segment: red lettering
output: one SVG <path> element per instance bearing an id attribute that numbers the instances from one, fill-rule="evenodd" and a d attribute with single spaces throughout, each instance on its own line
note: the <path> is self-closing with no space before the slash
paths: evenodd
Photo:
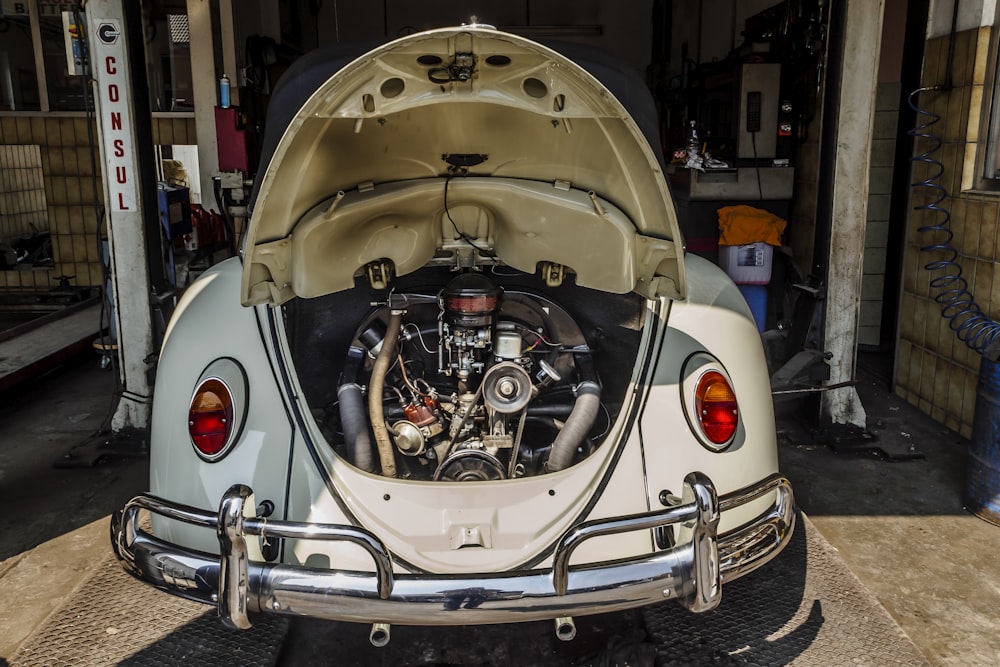
<path id="1" fill-rule="evenodd" d="M 123 193 L 119 192 L 118 194 L 118 198 L 119 210 L 125 211 L 126 210 L 130 210 L 127 206 L 126 207 L 124 201 L 123 197 Z"/>
<path id="2" fill-rule="evenodd" d="M 107 74 L 112 75 L 117 74 L 116 61 L 115 56 L 106 56 L 106 70 Z"/>
<path id="3" fill-rule="evenodd" d="M 120 158 L 125 156 L 124 143 L 123 139 L 115 139 L 113 143 L 114 149 L 114 156 Z"/>
<path id="4" fill-rule="evenodd" d="M 110 84 L 108 87 L 108 97 L 111 102 L 118 102 L 120 98 L 119 89 L 117 84 Z"/>
<path id="5" fill-rule="evenodd" d="M 127 174 L 125 166 L 116 166 L 116 179 L 119 184 L 125 184 L 127 181 Z"/>
<path id="6" fill-rule="evenodd" d="M 112 130 L 122 130 L 121 116 L 121 112 L 112 112 L 111 115 L 111 126 Z"/>

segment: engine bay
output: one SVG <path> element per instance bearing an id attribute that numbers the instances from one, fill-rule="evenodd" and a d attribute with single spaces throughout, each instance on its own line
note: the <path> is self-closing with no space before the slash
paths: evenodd
<path id="1" fill-rule="evenodd" d="M 334 450 L 356 468 L 390 477 L 441 482 L 488 482 L 540 475 L 569 468 L 599 448 L 618 415 L 639 344 L 644 300 L 634 294 L 614 295 L 568 285 L 549 287 L 539 277 L 518 273 L 468 271 L 456 274 L 429 269 L 381 294 L 361 288 L 319 299 L 297 300 L 285 307 L 286 326 L 294 363 L 317 424 Z M 335 385 L 322 381 L 324 371 L 337 377 Z M 358 291 L 369 297 L 362 304 Z"/>

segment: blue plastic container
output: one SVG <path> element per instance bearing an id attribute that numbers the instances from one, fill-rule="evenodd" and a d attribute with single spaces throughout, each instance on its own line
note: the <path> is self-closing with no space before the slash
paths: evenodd
<path id="1" fill-rule="evenodd" d="M 738 287 L 750 307 L 752 313 L 759 332 L 764 332 L 766 324 L 767 302 L 767 287 L 763 285 L 738 285 Z"/>
<path id="2" fill-rule="evenodd" d="M 966 508 L 975 515 L 993 524 L 1000 525 L 1000 364 L 983 358 L 979 375 L 972 433 L 970 443 L 964 500 Z"/>

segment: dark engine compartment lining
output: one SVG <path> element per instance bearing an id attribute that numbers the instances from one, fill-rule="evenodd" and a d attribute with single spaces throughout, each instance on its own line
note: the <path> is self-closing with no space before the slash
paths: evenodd
<path id="1" fill-rule="evenodd" d="M 541 319 L 555 321 L 569 316 L 585 340 L 586 359 L 577 358 L 577 363 L 591 364 L 601 387 L 602 417 L 590 433 L 597 441 L 581 444 L 580 453 L 584 457 L 592 451 L 620 411 L 632 373 L 641 338 L 646 300 L 635 294 L 611 294 L 579 287 L 567 280 L 559 287 L 548 287 L 539 276 L 520 273 L 504 266 L 482 273 L 508 296 L 501 310 L 507 317 L 530 324 L 529 308 L 516 302 L 533 303 Z M 373 290 L 363 278 L 356 281 L 355 289 L 312 299 L 295 299 L 284 305 L 282 311 L 293 362 L 304 396 L 331 445 L 342 455 L 347 451 L 337 415 L 338 389 L 342 382 L 356 382 L 357 369 L 351 368 L 343 378 L 350 348 L 357 350 L 359 329 L 378 319 L 384 323 L 386 312 L 371 304 L 384 304 L 389 298 L 389 290 Z M 421 338 L 410 323 L 411 338 L 399 342 L 400 358 L 414 359 L 411 369 L 431 379 L 436 388 L 461 394 L 463 383 L 440 376 L 435 349 L 439 341 L 435 298 L 457 274 L 447 267 L 430 267 L 393 280 L 392 294 L 421 295 L 424 302 L 409 309 L 409 315 L 420 322 Z M 532 404 L 531 413 L 521 424 L 526 433 L 539 433 L 539 422 L 566 419 L 555 404 L 546 408 L 549 395 L 541 394 Z M 571 360 L 559 366 L 559 373 L 570 372 L 551 390 L 566 397 L 581 377 Z M 528 446 L 522 453 L 527 474 L 539 474 L 548 452 Z M 404 418 L 387 398 L 386 423 Z M 411 457 L 396 457 L 407 477 Z M 472 378 L 466 391 L 475 391 L 482 377 Z M 529 341 L 533 327 L 524 327 Z M 551 318 L 543 311 L 551 309 Z M 540 360 L 539 351 L 532 352 Z"/>

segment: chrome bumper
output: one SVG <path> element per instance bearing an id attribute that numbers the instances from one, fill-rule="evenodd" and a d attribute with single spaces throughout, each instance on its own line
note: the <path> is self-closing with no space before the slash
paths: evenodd
<path id="1" fill-rule="evenodd" d="M 218 607 L 220 618 L 231 627 L 250 628 L 249 613 L 265 612 L 357 622 L 433 625 L 486 624 L 541 620 L 615 611 L 675 598 L 694 612 L 715 608 L 721 599 L 721 585 L 753 570 L 772 559 L 787 544 L 794 526 L 793 496 L 788 479 L 778 475 L 720 497 L 705 474 L 690 473 L 684 483 L 692 501 L 659 511 L 581 523 L 566 533 L 557 546 L 551 569 L 467 575 L 394 574 L 390 553 L 376 536 L 359 527 L 244 518 L 244 505 L 251 492 L 247 486 L 235 485 L 224 496 L 219 511 L 214 513 L 145 495 L 136 496 L 111 518 L 111 541 L 125 571 L 167 592 Z M 266 531 L 268 538 L 349 541 L 366 549 L 373 558 L 375 573 L 348 572 L 248 560 L 246 536 L 260 536 Z M 631 560 L 569 566 L 575 547 L 593 537 L 680 524 L 693 525 L 693 539 L 686 544 Z M 218 531 L 221 557 L 191 550 L 158 540 L 138 525 L 141 510 Z M 770 508 L 754 520 L 725 534 L 716 535 L 720 514 L 773 492 L 777 492 Z"/>

